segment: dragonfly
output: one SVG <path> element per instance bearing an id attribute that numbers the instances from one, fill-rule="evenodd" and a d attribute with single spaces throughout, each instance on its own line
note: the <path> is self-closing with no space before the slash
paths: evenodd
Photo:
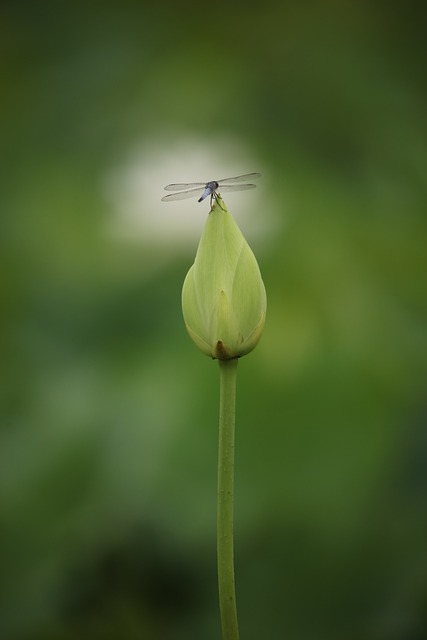
<path id="1" fill-rule="evenodd" d="M 225 192 L 231 192 L 256 188 L 255 184 L 246 182 L 261 177 L 261 173 L 250 173 L 239 176 L 206 182 L 182 183 L 170 184 L 163 188 L 167 191 L 175 191 L 176 193 L 169 194 L 163 197 L 161 201 L 170 201 L 181 200 L 194 197 L 198 197 L 198 202 L 201 202 L 210 195 L 212 206 L 212 200 L 218 196 L 218 190 Z"/>

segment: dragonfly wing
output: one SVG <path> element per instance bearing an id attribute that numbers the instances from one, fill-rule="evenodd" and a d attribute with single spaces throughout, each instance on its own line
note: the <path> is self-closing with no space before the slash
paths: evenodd
<path id="1" fill-rule="evenodd" d="M 253 184 L 249 184 L 221 185 L 220 183 L 218 190 L 218 191 L 223 192 L 232 192 L 236 191 L 252 189 L 256 187 L 257 186 Z"/>
<path id="2" fill-rule="evenodd" d="M 258 178 L 262 175 L 259 173 L 251 173 L 235 177 L 223 179 L 218 181 L 219 186 L 220 188 L 222 184 L 229 184 L 233 183 L 244 182 L 248 180 L 253 180 Z"/>
<path id="3" fill-rule="evenodd" d="M 196 188 L 201 188 L 205 186 L 205 183 L 197 182 L 193 183 L 186 183 L 170 184 L 164 187 L 165 190 L 170 191 L 175 191 L 186 190 Z"/>
<path id="4" fill-rule="evenodd" d="M 170 201 L 181 200 L 190 198 L 195 197 L 200 197 L 204 192 L 204 186 L 197 188 L 179 192 L 178 193 L 170 194 L 165 196 L 160 200 L 165 201 Z"/>

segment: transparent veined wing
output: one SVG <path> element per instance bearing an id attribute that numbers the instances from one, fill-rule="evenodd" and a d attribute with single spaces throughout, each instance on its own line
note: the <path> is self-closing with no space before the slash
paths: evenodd
<path id="1" fill-rule="evenodd" d="M 248 174 L 245 174 L 240 176 L 222 179 L 217 181 L 220 187 L 224 184 L 229 184 L 248 181 L 249 180 L 253 180 L 258 178 L 262 175 L 259 173 L 252 173 Z"/>
<path id="2" fill-rule="evenodd" d="M 184 183 L 170 184 L 164 187 L 165 190 L 170 191 L 174 191 L 187 190 L 197 188 L 202 188 L 204 187 L 206 183 L 198 182 L 194 182 L 196 183 Z"/>
<path id="3" fill-rule="evenodd" d="M 169 194 L 165 196 L 160 200 L 164 201 L 168 201 L 181 200 L 194 197 L 200 197 L 204 193 L 205 189 L 204 185 L 200 187 L 184 191 L 178 191 L 177 193 Z M 172 185 L 175 186 L 177 185 Z"/>
<path id="4" fill-rule="evenodd" d="M 231 192 L 250 189 L 256 188 L 256 185 L 252 184 L 237 184 L 233 185 L 223 184 L 224 185 L 219 184 L 218 191 L 221 192 Z"/>
<path id="5" fill-rule="evenodd" d="M 161 201 L 172 201 L 181 200 L 194 197 L 199 197 L 199 202 L 211 194 L 211 200 L 215 198 L 217 189 L 226 192 L 230 192 L 251 189 L 255 188 L 256 185 L 250 183 L 246 184 L 241 184 L 248 180 L 256 179 L 262 175 L 259 173 L 250 173 L 215 181 L 210 181 L 206 183 L 199 182 L 191 183 L 173 183 L 163 188 L 168 191 L 175 191 L 175 193 L 164 196 Z"/>

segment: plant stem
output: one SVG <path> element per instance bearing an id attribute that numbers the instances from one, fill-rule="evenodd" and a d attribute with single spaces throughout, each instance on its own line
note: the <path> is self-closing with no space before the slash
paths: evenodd
<path id="1" fill-rule="evenodd" d="M 234 576 L 233 523 L 234 453 L 235 421 L 237 358 L 228 360 L 219 360 L 220 374 L 220 408 L 219 431 L 218 474 L 217 503 L 217 550 L 219 595 L 223 640 L 238 640 L 239 636 L 236 605 Z"/>

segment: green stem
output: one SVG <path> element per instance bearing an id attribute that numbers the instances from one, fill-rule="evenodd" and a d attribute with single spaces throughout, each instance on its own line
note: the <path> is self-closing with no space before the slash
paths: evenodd
<path id="1" fill-rule="evenodd" d="M 219 360 L 220 372 L 220 407 L 219 430 L 218 477 L 217 510 L 217 548 L 219 595 L 223 640 L 238 640 L 239 636 L 237 617 L 234 577 L 233 522 L 234 453 L 236 390 L 237 359 Z"/>

